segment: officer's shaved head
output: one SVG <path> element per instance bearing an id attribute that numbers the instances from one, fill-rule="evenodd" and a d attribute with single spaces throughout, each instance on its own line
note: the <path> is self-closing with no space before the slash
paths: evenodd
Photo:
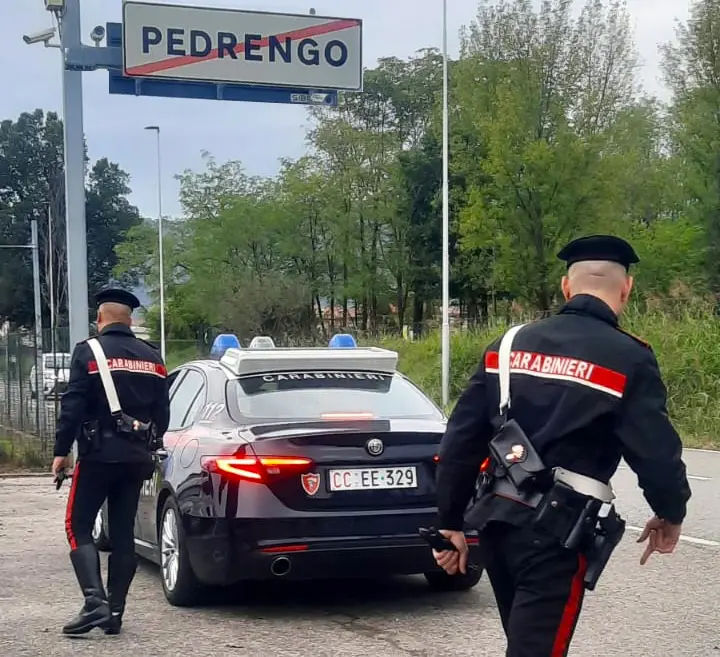
<path id="1" fill-rule="evenodd" d="M 616 262 L 597 260 L 589 260 L 574 263 L 569 268 L 567 274 L 562 280 L 562 290 L 566 299 L 581 294 L 588 294 L 598 297 L 604 301 L 619 315 L 626 305 L 632 288 L 633 280 L 623 265 Z"/>
<path id="2" fill-rule="evenodd" d="M 132 322 L 131 316 L 133 311 L 129 306 L 115 302 L 104 302 L 98 307 L 97 322 L 98 330 L 102 330 L 106 326 L 112 324 L 123 324 L 130 326 Z"/>

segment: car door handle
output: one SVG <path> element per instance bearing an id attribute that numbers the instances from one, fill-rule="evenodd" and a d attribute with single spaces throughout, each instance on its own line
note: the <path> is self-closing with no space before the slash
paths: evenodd
<path id="1" fill-rule="evenodd" d="M 153 453 L 154 457 L 157 461 L 162 461 L 168 458 L 169 457 L 169 453 L 164 449 L 161 449 L 157 450 Z"/>

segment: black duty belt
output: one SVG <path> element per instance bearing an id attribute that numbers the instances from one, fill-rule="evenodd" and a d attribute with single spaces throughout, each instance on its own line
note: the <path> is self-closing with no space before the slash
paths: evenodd
<path id="1" fill-rule="evenodd" d="M 597 500 L 604 504 L 612 504 L 615 496 L 611 486 L 600 481 L 562 468 L 553 468 L 552 473 L 552 482 L 563 484 L 578 494 Z M 502 476 L 495 479 L 490 492 L 495 495 L 510 499 L 531 508 L 537 508 L 543 500 L 547 491 L 534 490 L 531 488 L 521 491 L 506 477 Z"/>

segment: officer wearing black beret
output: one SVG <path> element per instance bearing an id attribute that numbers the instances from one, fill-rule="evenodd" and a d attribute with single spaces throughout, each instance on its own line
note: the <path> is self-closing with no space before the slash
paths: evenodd
<path id="1" fill-rule="evenodd" d="M 61 410 L 57 425 L 52 471 L 55 475 L 64 472 L 73 443 L 78 441 L 78 461 L 75 466 L 68 498 L 65 524 L 72 565 L 85 599 L 81 612 L 62 629 L 68 635 L 84 634 L 96 627 L 102 627 L 107 635 L 120 632 L 128 591 L 136 571 L 134 536 L 134 522 L 143 481 L 152 478 L 154 471 L 153 450 L 158 449 L 169 422 L 169 400 L 166 367 L 158 352 L 152 345 L 137 338 L 131 329 L 132 313 L 140 304 L 136 296 L 122 289 L 109 288 L 96 295 L 98 337 L 77 344 L 73 353 L 68 388 L 61 401 Z M 106 500 L 112 547 L 108 563 L 107 594 L 103 584 L 98 553 L 91 534 L 95 520 Z"/>
<path id="2" fill-rule="evenodd" d="M 635 472 L 653 515 L 637 542 L 649 541 L 639 563 L 644 564 L 653 552 L 670 553 L 677 546 L 690 495 L 680 439 L 667 415 L 665 389 L 655 356 L 647 343 L 619 329 L 619 317 L 628 303 L 633 284 L 629 266 L 640 261 L 631 245 L 617 236 L 595 235 L 572 240 L 557 255 L 569 267 L 560 284 L 566 303 L 554 316 L 512 329 L 487 349 L 475 374 L 453 410 L 441 445 L 437 477 L 439 528 L 457 549 L 435 552 L 436 561 L 448 574 L 461 577 L 466 568 L 467 550 L 463 528 L 478 528 L 485 567 L 495 594 L 508 643 L 506 657 L 559 657 L 567 655 L 586 589 L 593 589 L 614 548 L 621 540 L 625 527 L 612 502 L 614 495 L 609 485 L 622 457 Z"/>

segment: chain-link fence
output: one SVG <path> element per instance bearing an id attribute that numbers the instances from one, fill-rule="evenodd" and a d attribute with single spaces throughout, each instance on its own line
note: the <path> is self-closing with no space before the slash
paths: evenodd
<path id="1" fill-rule="evenodd" d="M 54 337 L 49 330 L 43 333 L 42 344 L 38 346 L 36 336 L 30 331 L 10 331 L 0 335 L 0 464 L 4 461 L 14 461 L 30 465 L 43 465 L 51 459 L 56 420 L 59 411 L 60 399 L 68 380 L 70 360 L 67 329 L 56 330 Z M 44 350 L 41 345 L 47 345 Z"/>

